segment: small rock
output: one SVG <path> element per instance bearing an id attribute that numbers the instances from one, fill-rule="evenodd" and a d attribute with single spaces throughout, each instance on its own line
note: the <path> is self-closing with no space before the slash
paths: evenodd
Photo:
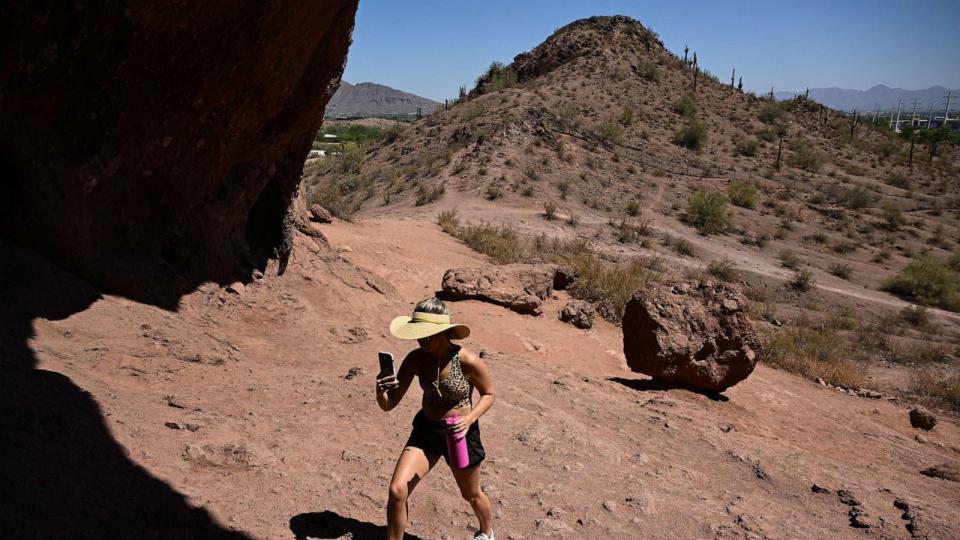
<path id="1" fill-rule="evenodd" d="M 594 323 L 594 317 L 595 311 L 593 306 L 588 302 L 580 300 L 571 300 L 562 307 L 559 313 L 559 317 L 561 321 L 568 322 L 581 329 L 588 329 L 592 327 Z"/>
<path id="2" fill-rule="evenodd" d="M 822 386 L 827 386 L 827 384 L 824 379 L 820 378 L 822 377 L 817 377 L 815 380 L 816 383 Z"/>
<path id="3" fill-rule="evenodd" d="M 244 291 L 245 287 L 242 282 L 237 281 L 230 284 L 225 288 L 226 291 L 237 295 L 242 295 Z"/>
<path id="4" fill-rule="evenodd" d="M 561 518 L 563 514 L 562 510 L 560 508 L 556 507 L 551 507 L 547 512 L 547 516 L 555 518 Z"/>
<path id="5" fill-rule="evenodd" d="M 164 426 L 168 427 L 168 428 L 176 430 L 181 430 L 180 425 L 175 422 L 169 421 L 164 423 Z"/>
<path id="6" fill-rule="evenodd" d="M 923 407 L 917 407 L 910 411 L 909 416 L 912 427 L 928 430 L 932 429 L 937 424 L 937 419 L 935 415 L 927 409 Z"/>
<path id="7" fill-rule="evenodd" d="M 329 211 L 318 204 L 312 204 L 309 209 L 311 220 L 316 222 L 323 223 L 332 223 L 333 217 Z"/>
<path id="8" fill-rule="evenodd" d="M 920 474 L 930 477 L 956 482 L 960 482 L 960 469 L 956 463 L 950 462 L 946 462 L 929 467 L 920 471 Z"/>
<path id="9" fill-rule="evenodd" d="M 337 251 L 341 252 L 342 253 L 350 253 L 354 250 L 348 245 L 337 246 Z"/>
<path id="10" fill-rule="evenodd" d="M 252 276 L 253 278 L 258 280 L 263 278 L 264 276 L 263 272 L 259 269 L 255 269 L 254 271 L 253 269 Z"/>
<path id="11" fill-rule="evenodd" d="M 608 511 L 611 512 L 615 512 L 616 510 L 616 503 L 612 501 L 608 500 L 602 503 L 603 508 Z"/>
<path id="12" fill-rule="evenodd" d="M 817 493 L 828 494 L 832 493 L 832 490 L 814 483 L 811 487 L 811 491 Z"/>
<path id="13" fill-rule="evenodd" d="M 200 425 L 192 423 L 185 423 L 183 426 L 185 429 L 191 432 L 195 432 L 199 430 L 200 429 Z"/>
<path id="14" fill-rule="evenodd" d="M 841 503 L 845 504 L 849 506 L 860 506 L 861 503 L 857 497 L 851 492 L 845 489 L 837 490 L 837 495 Z"/>
<path id="15" fill-rule="evenodd" d="M 364 373 L 363 368 L 357 367 L 353 367 L 348 370 L 348 373 L 343 377 L 347 380 L 350 380 Z"/>
<path id="16" fill-rule="evenodd" d="M 916 434 L 915 439 L 918 443 L 925 444 L 929 441 L 928 440 L 924 435 L 920 434 Z"/>
<path id="17" fill-rule="evenodd" d="M 341 459 L 344 461 L 362 461 L 362 456 L 359 455 L 348 450 L 343 450 L 341 454 Z"/>
<path id="18" fill-rule="evenodd" d="M 735 428 L 734 424 L 729 423 L 719 424 L 719 428 L 722 432 L 727 433 L 735 429 Z"/>
<path id="19" fill-rule="evenodd" d="M 871 516 L 864 511 L 861 506 L 858 506 L 850 509 L 849 514 L 850 526 L 857 528 L 869 528 L 875 525 Z"/>
<path id="20" fill-rule="evenodd" d="M 483 350 L 482 349 L 479 353 L 479 357 L 482 358 L 486 358 L 488 355 L 487 351 Z"/>

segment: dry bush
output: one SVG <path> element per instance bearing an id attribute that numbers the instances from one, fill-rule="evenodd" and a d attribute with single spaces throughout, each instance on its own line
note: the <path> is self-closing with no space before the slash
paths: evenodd
<path id="1" fill-rule="evenodd" d="M 739 273 L 736 269 L 732 260 L 726 257 L 709 262 L 707 268 L 707 272 L 718 279 L 725 282 L 733 282 L 739 278 Z"/>
<path id="2" fill-rule="evenodd" d="M 944 406 L 960 413 L 960 373 L 952 373 L 940 368 L 929 366 L 917 370 L 912 373 L 909 384 L 910 391 L 923 401 L 931 405 Z"/>
<path id="3" fill-rule="evenodd" d="M 840 332 L 830 327 L 814 327 L 807 318 L 802 318 L 793 325 L 786 327 L 769 337 L 764 344 L 765 361 L 774 366 L 812 378 L 819 377 L 830 383 L 847 388 L 860 387 L 864 382 L 863 369 L 858 363 L 851 360 L 850 345 Z"/>
<path id="4" fill-rule="evenodd" d="M 835 263 L 830 265 L 829 269 L 829 273 L 837 277 L 845 280 L 849 279 L 853 272 L 853 268 L 850 264 L 844 263 Z"/>
<path id="5" fill-rule="evenodd" d="M 527 258 L 527 250 L 518 233 L 512 228 L 505 225 L 498 226 L 482 223 L 478 225 L 468 224 L 456 229 L 456 236 L 472 249 L 488 256 L 496 262 L 502 264 L 521 262 Z"/>
<path id="6" fill-rule="evenodd" d="M 452 235 L 456 235 L 457 230 L 459 227 L 459 217 L 458 212 L 455 208 L 451 210 L 444 211 L 437 215 L 438 224 L 443 232 Z"/>

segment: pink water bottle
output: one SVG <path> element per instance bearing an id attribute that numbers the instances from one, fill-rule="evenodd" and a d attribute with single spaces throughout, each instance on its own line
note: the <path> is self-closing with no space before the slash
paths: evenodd
<path id="1" fill-rule="evenodd" d="M 449 428 L 457 422 L 460 418 L 457 413 L 455 413 L 444 419 L 448 428 L 446 435 L 448 451 L 451 467 L 459 469 L 466 468 L 469 463 L 469 459 L 465 437 L 466 432 L 456 433 L 449 431 Z"/>

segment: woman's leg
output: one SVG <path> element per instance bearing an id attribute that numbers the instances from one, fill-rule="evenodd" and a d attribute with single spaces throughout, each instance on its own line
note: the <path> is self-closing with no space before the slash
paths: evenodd
<path id="1" fill-rule="evenodd" d="M 407 523 L 408 513 L 408 499 L 417 484 L 432 468 L 440 457 L 433 455 L 428 456 L 421 448 L 406 446 L 401 453 L 390 483 L 387 509 L 388 535 L 388 540 L 401 540 Z"/>
<path id="2" fill-rule="evenodd" d="M 492 514 L 490 501 L 480 488 L 480 474 L 482 463 L 468 469 L 451 469 L 464 499 L 470 503 L 479 521 L 480 531 L 487 534 L 492 534 Z"/>

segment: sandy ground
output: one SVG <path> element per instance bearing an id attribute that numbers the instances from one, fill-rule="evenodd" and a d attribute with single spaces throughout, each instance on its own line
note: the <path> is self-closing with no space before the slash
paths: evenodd
<path id="1" fill-rule="evenodd" d="M 35 319 L 29 344 L 40 369 L 62 374 L 93 397 L 111 436 L 130 460 L 211 514 L 215 524 L 260 538 L 335 538 L 350 532 L 357 538 L 382 536 L 388 481 L 420 400 L 417 386 L 394 412 L 381 413 L 372 397 L 378 349 L 404 355 L 409 345 L 387 336 L 387 322 L 436 290 L 447 267 L 485 264 L 479 256 L 441 232 L 432 220 L 396 216 L 323 226 L 337 253 L 321 250 L 301 236 L 288 272 L 279 278 L 271 271 L 236 294 L 210 284 L 183 298 L 174 312 L 109 296 L 62 320 Z M 466 346 L 486 353 L 498 387 L 498 401 L 480 422 L 488 457 L 483 469 L 485 490 L 495 505 L 497 538 L 530 538 L 550 535 L 593 538 L 737 538 L 911 537 L 893 500 L 900 496 L 919 509 L 923 531 L 932 538 L 960 537 L 960 494 L 956 483 L 919 475 L 921 468 L 960 458 L 960 429 L 947 419 L 917 442 L 905 408 L 887 401 L 855 398 L 764 366 L 718 401 L 686 390 L 665 388 L 629 372 L 624 362 L 620 329 L 601 321 L 593 330 L 578 330 L 555 318 L 564 296 L 560 292 L 537 318 L 474 301 L 454 303 L 455 318 L 474 329 Z M 410 533 L 422 538 L 471 537 L 476 522 L 442 462 L 412 495 Z M 814 483 L 832 490 L 849 489 L 860 501 L 874 527 L 860 530 L 849 525 L 849 509 L 834 495 L 811 492 Z"/>

